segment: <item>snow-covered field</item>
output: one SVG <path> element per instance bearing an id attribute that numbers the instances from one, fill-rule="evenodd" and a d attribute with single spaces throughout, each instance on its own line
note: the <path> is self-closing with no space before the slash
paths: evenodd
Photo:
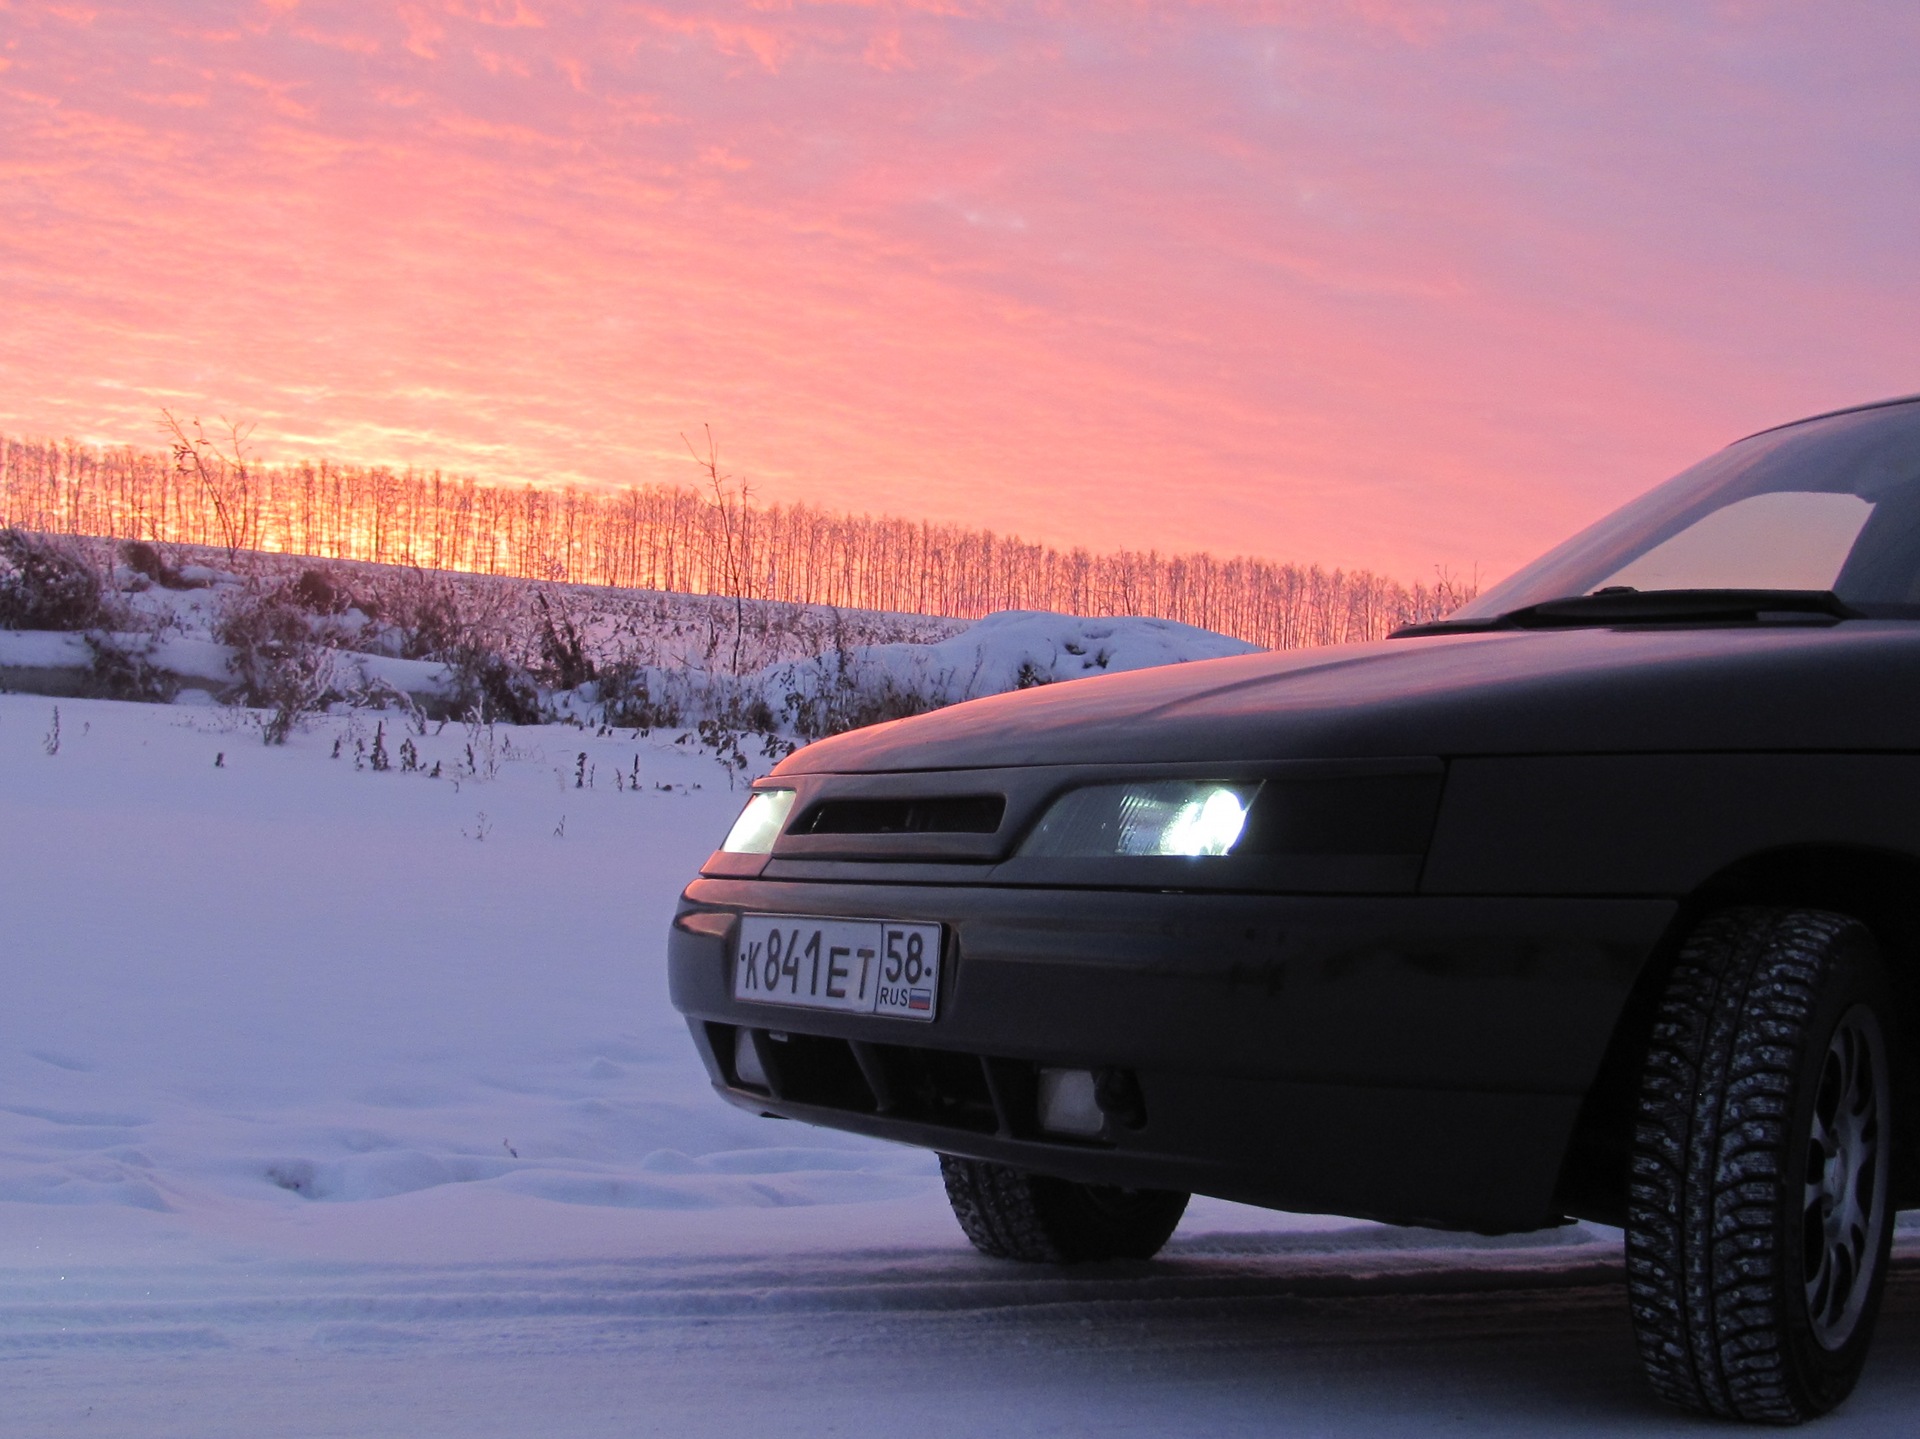
<path id="1" fill-rule="evenodd" d="M 1142 1435 L 1703 1433 L 1640 1390 L 1626 1327 L 1616 1237 L 1580 1227 L 1524 1239 L 1471 1240 L 1198 1202 L 1162 1261 L 1050 1272 L 995 1264 L 965 1247 L 926 1155 L 740 1114 L 712 1096 L 664 992 L 664 934 L 673 899 L 738 807 L 721 766 L 667 734 L 601 737 L 569 727 L 411 734 L 394 714 L 326 717 L 272 749 L 233 711 L 7 695 L 0 715 L 0 1435 Z M 1895 1275 L 1876 1356 L 1858 1396 L 1822 1433 L 1908 1435 L 1920 1410 L 1920 1268 Z M 393 768 L 368 763 L 376 723 Z M 404 737 L 422 769 L 401 769 Z"/>
<path id="2" fill-rule="evenodd" d="M 698 595 L 569 585 L 242 552 L 231 571 L 199 563 L 173 566 L 154 551 L 141 562 L 167 583 L 112 557 L 141 548 L 71 543 L 0 529 L 0 690 L 129 699 L 167 697 L 182 688 L 219 699 L 315 709 L 413 704 L 437 715 L 486 711 L 524 721 L 612 717 L 646 727 L 716 725 L 771 752 L 851 727 L 1020 688 L 1164 664 L 1252 652 L 1259 647 L 1226 635 L 1152 617 L 1084 617 L 1041 611 L 1005 611 L 973 621 Z M 25 570 L 9 545 L 39 558 Z"/>

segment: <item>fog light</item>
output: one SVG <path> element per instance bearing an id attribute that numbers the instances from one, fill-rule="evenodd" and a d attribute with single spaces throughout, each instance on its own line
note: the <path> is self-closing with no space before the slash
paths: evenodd
<path id="1" fill-rule="evenodd" d="M 757 1088 L 771 1093 L 771 1086 L 753 1039 L 753 1032 L 743 1026 L 735 1031 L 734 1070 L 737 1083 L 743 1086 Z"/>
<path id="2" fill-rule="evenodd" d="M 1050 1132 L 1085 1137 L 1098 1136 L 1105 1127 L 1106 1117 L 1098 1102 L 1095 1075 L 1089 1070 L 1043 1068 L 1039 1075 L 1039 1121 L 1042 1128 Z"/>

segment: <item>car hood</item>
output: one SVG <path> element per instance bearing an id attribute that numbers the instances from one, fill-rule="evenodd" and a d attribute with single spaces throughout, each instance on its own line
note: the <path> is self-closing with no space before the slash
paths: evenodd
<path id="1" fill-rule="evenodd" d="M 1664 751 L 1920 749 L 1920 624 L 1889 621 L 1851 621 L 1834 625 L 1526 630 L 1434 635 L 1362 645 L 1242 656 L 1061 683 L 984 699 L 822 740 L 790 756 L 777 773 L 897 771 L 1085 763 L 1198 762 L 1391 755 Z"/>

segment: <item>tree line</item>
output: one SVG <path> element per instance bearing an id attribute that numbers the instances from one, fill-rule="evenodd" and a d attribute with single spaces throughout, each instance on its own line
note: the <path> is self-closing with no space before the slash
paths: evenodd
<path id="1" fill-rule="evenodd" d="M 469 476 L 322 461 L 271 465 L 249 462 L 240 433 L 222 439 L 175 425 L 172 451 L 0 438 L 0 524 L 53 533 L 274 552 L 546 580 L 967 618 L 1007 609 L 1047 609 L 1077 614 L 1158 616 L 1238 636 L 1272 649 L 1376 639 L 1398 625 L 1438 617 L 1471 597 L 1471 590 L 1446 578 L 1412 586 L 1372 572 L 1195 553 L 1065 550 L 963 525 L 836 512 L 804 503 L 760 505 L 712 468 L 707 489 L 648 483 L 609 490 L 486 483 Z"/>

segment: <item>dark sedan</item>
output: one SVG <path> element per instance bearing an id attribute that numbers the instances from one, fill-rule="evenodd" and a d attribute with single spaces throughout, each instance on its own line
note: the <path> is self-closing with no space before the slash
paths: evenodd
<path id="1" fill-rule="evenodd" d="M 1496 1232 L 1587 1218 L 1625 1227 L 1632 1316 L 1654 1388 L 1678 1405 L 1731 1417 L 1794 1423 L 1839 1404 L 1860 1373 L 1885 1275 L 1894 1210 L 1920 1202 L 1914 1078 L 1920 902 L 1920 399 L 1821 416 L 1743 439 L 1562 545 L 1450 618 L 1372 645 L 1216 660 L 1023 691 L 837 737 L 800 750 L 757 786 L 739 822 L 685 894 L 671 934 L 671 989 L 720 1094 L 743 1107 L 936 1149 L 961 1227 L 988 1254 L 1050 1262 L 1153 1254 L 1194 1191 L 1268 1206 Z"/>

